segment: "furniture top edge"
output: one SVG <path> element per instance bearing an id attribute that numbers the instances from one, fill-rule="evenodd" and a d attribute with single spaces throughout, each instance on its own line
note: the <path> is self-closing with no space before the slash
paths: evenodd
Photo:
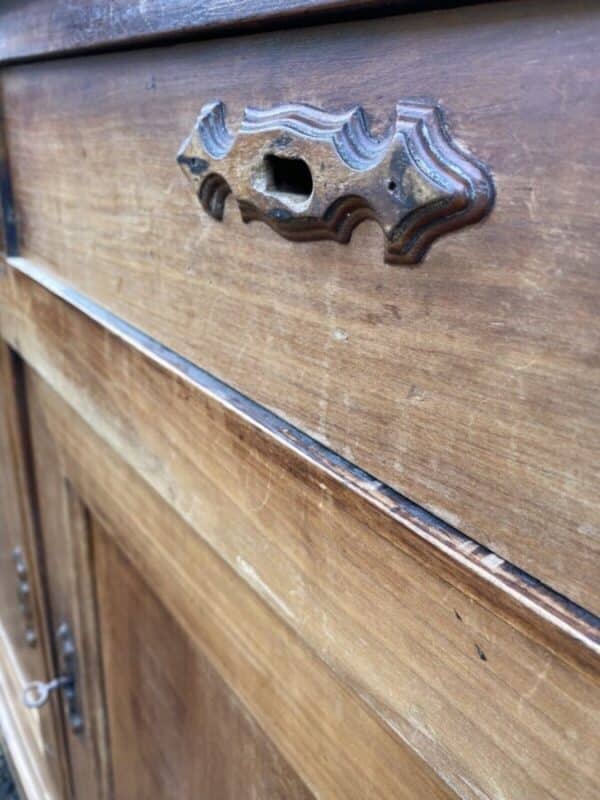
<path id="1" fill-rule="evenodd" d="M 100 51 L 175 42 L 193 38 L 203 38 L 311 25 L 394 14 L 440 10 L 497 0 L 239 0 L 235 3 L 226 3 L 221 0 L 207 0 L 201 3 L 192 3 L 184 12 L 161 0 L 117 0 L 106 5 L 95 0 L 90 3 L 75 3 L 64 0 L 33 0 L 27 3 L 11 0 L 0 7 L 0 65 Z"/>

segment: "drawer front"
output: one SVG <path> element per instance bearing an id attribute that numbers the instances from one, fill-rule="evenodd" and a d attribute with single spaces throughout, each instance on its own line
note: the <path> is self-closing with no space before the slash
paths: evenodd
<path id="1" fill-rule="evenodd" d="M 600 514 L 596 455 L 600 446 L 598 233 L 593 206 L 600 166 L 595 138 L 600 114 L 597 47 L 600 12 L 595 2 L 563 3 L 497 3 L 475 8 L 12 67 L 3 76 L 7 140 L 23 257 L 42 262 L 88 296 L 293 423 L 442 518 L 589 609 L 599 612 L 598 584 L 594 580 Z M 456 152 L 470 153 L 492 178 L 496 204 L 484 221 L 438 239 L 415 268 L 384 263 L 384 234 L 374 220 L 356 227 L 350 245 L 331 241 L 290 242 L 262 222 L 243 223 L 233 195 L 228 197 L 221 222 L 205 212 L 175 159 L 203 105 L 223 101 L 234 133 L 246 109 L 301 103 L 332 113 L 362 105 L 372 133 L 382 135 L 394 116 L 398 100 L 440 105 Z"/>

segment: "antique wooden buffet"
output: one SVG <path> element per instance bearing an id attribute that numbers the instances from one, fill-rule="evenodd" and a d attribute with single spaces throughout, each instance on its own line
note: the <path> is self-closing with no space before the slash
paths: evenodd
<path id="1" fill-rule="evenodd" d="M 600 5 L 593 0 L 472 3 L 327 0 L 165 2 L 161 0 L 8 0 L 0 6 L 0 141 L 2 212 L 0 282 L 0 731 L 24 799 L 85 800 L 278 800 L 387 798 L 489 800 L 592 800 L 600 797 L 600 199 Z"/>

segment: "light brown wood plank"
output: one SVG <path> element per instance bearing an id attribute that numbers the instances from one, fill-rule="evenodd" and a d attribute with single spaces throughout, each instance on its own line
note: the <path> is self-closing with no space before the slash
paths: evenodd
<path id="1" fill-rule="evenodd" d="M 598 229 L 593 202 L 600 177 L 595 133 L 600 122 L 597 42 L 600 10 L 596 2 L 505 3 L 406 17 L 11 68 L 3 73 L 7 139 L 24 256 L 40 256 L 75 287 L 304 430 L 342 455 L 581 605 L 600 613 L 597 574 L 600 523 L 598 453 L 600 446 Z M 496 207 L 484 223 L 438 241 L 416 269 L 383 266 L 381 231 L 371 222 L 359 227 L 351 244 L 286 242 L 260 223 L 244 226 L 230 203 L 223 224 L 206 218 L 174 159 L 202 104 L 222 98 L 234 122 L 246 107 L 301 101 L 334 111 L 360 102 L 381 129 L 399 97 L 431 97 L 445 108 L 451 133 L 492 169 L 497 189 Z"/>
<path id="2" fill-rule="evenodd" d="M 56 452 L 61 463 L 59 474 L 72 478 L 78 493 L 94 515 L 93 527 L 103 526 L 160 598 L 162 604 L 233 691 L 315 795 L 325 798 L 426 798 L 450 800 L 458 796 L 434 774 L 432 768 L 384 725 L 300 640 L 288 627 L 141 478 L 118 457 L 37 375 L 30 373 L 29 387 L 38 427 L 45 431 L 46 448 Z M 114 692 L 120 679 L 111 674 L 106 680 L 109 708 L 117 727 L 116 746 L 124 744 L 124 731 L 118 727 L 128 725 L 127 708 L 115 706 Z M 130 800 L 133 790 L 123 759 L 125 754 L 116 752 L 115 785 L 118 799 Z M 116 631 L 107 631 L 105 616 L 103 638 L 106 645 L 105 667 L 118 670 L 118 656 L 114 651 Z M 126 668 L 144 653 L 135 654 L 136 645 L 123 643 L 120 656 Z M 129 624 L 143 630 L 144 620 L 137 620 L 135 610 L 121 609 Z M 98 583 L 107 582 L 105 553 L 99 552 Z M 99 615 L 102 619 L 108 586 L 98 585 Z M 191 657 L 189 645 L 173 632 L 182 657 Z M 156 715 L 167 698 L 163 692 L 148 713 Z M 161 731 L 166 736 L 178 735 L 176 726 L 167 724 Z M 202 669 L 200 654 L 186 684 L 190 688 L 194 669 Z M 137 773 L 142 788 L 149 789 L 147 778 Z M 145 656 L 151 656 L 151 641 L 145 645 Z M 291 779 L 291 797 L 298 787 Z M 165 630 L 160 641 L 168 641 L 169 633 Z M 143 603 L 138 603 L 138 613 L 143 613 Z"/>
<path id="3" fill-rule="evenodd" d="M 106 676 L 114 781 L 114 796 L 123 800 L 145 800 L 150 797 L 178 800 L 200 797 L 228 800 L 263 798 L 271 800 L 311 800 L 313 796 L 283 758 L 202 652 L 167 610 L 144 574 L 130 562 L 98 522 L 93 520 L 93 534 L 99 614 L 102 631 L 104 672 Z"/>
<path id="4" fill-rule="evenodd" d="M 157 582 L 146 583 L 109 540 L 102 525 L 83 502 L 72 482 L 82 483 L 82 463 L 74 466 L 52 430 L 55 420 L 41 380 L 27 369 L 27 395 L 40 505 L 44 509 L 42 528 L 44 548 L 48 555 L 53 630 L 66 622 L 72 633 L 77 659 L 76 681 L 82 727 L 67 735 L 74 798 L 124 800 L 153 797 L 177 800 L 204 796 L 221 800 L 228 798 L 283 798 L 307 800 L 312 796 L 256 724 L 230 693 L 191 640 L 170 616 L 155 593 Z M 91 502 L 105 514 L 109 510 L 111 489 L 106 475 L 119 479 L 112 466 L 103 474 L 104 493 L 92 495 Z M 144 525 L 151 509 L 142 502 L 128 511 Z M 173 592 L 178 592 L 165 564 L 161 565 Z M 127 541 L 130 521 L 123 522 L 123 535 Z M 85 447 L 93 448 L 93 438 L 86 438 Z M 131 480 L 126 480 L 127 492 L 131 494 Z M 170 525 L 158 529 L 169 535 Z M 156 528 L 147 532 L 156 537 Z"/>
<path id="5" fill-rule="evenodd" d="M 217 552 L 379 720 L 387 734 L 405 741 L 462 797 L 594 797 L 600 782 L 593 748 L 581 745 L 598 737 L 598 667 L 597 622 L 524 582 L 510 582 L 511 571 L 491 554 L 481 556 L 473 542 L 444 540 L 444 532 L 398 505 L 399 499 L 286 429 L 273 427 L 261 411 L 232 393 L 218 397 L 217 388 L 199 384 L 192 366 L 179 360 L 179 367 L 129 328 L 113 334 L 11 268 L 2 290 L 1 332 L 107 444 L 89 446 L 71 411 L 56 400 L 52 430 L 77 465 L 71 474 L 99 474 L 93 490 L 79 487 L 87 503 L 110 477 L 111 506 L 127 508 L 135 481 L 112 465 L 114 450 L 193 528 L 194 535 Z M 152 559 L 178 572 L 180 539 L 169 538 Z M 138 500 L 140 525 L 147 526 L 162 513 L 149 492 Z M 135 546 L 132 561 L 147 564 L 155 539 L 147 533 Z M 175 538 L 174 526 L 165 520 L 161 528 Z M 272 724 L 253 711 L 273 738 Z M 121 524 L 132 544 L 134 531 Z M 244 699 L 251 705 L 252 689 Z"/>

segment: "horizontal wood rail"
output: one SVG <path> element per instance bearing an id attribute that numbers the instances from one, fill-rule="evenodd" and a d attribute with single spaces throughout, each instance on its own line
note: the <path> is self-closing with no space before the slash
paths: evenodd
<path id="1" fill-rule="evenodd" d="M 598 787 L 593 750 L 580 744 L 598 737 L 599 620 L 239 393 L 58 280 L 45 266 L 22 258 L 10 258 L 0 282 L 0 334 L 40 376 L 57 399 L 55 431 L 74 460 L 73 475 L 97 474 L 89 502 L 112 475 L 124 509 L 131 500 L 132 485 L 149 487 L 139 505 L 153 519 L 153 505 L 164 510 L 169 549 L 178 546 L 176 518 L 186 527 L 182 552 L 206 544 L 273 613 L 278 632 L 291 631 L 341 685 L 356 706 L 377 720 L 377 753 L 390 740 L 403 756 L 386 760 L 380 779 L 399 787 L 413 771 L 408 752 L 433 769 L 452 793 L 471 800 L 508 788 L 523 797 L 592 796 Z M 277 721 L 267 698 L 237 686 L 235 671 L 230 678 L 268 733 L 278 739 Z M 143 569 L 156 544 L 139 512 L 140 532 L 119 524 Z M 116 466 L 94 465 L 98 450 L 84 444 L 100 441 Z M 347 730 L 347 746 L 364 748 L 362 732 Z M 190 592 L 205 579 L 199 567 L 188 575 Z M 143 481 L 117 479 L 117 463 Z"/>
<path id="2" fill-rule="evenodd" d="M 216 402 L 256 434 L 267 436 L 303 463 L 305 468 L 330 479 L 368 504 L 371 513 L 385 516 L 387 525 L 373 525 L 374 534 L 392 538 L 395 543 L 435 569 L 437 574 L 469 591 L 478 600 L 488 599 L 490 609 L 503 611 L 516 625 L 532 626 L 543 642 L 557 644 L 557 653 L 570 654 L 581 667 L 586 665 L 596 672 L 600 653 L 600 619 L 421 507 L 271 412 L 83 295 L 52 274 L 46 266 L 21 257 L 10 257 L 5 262 L 8 268 L 22 274 L 155 362 L 163 369 L 188 383 L 212 402 Z M 13 345 L 19 350 L 16 339 Z"/>

